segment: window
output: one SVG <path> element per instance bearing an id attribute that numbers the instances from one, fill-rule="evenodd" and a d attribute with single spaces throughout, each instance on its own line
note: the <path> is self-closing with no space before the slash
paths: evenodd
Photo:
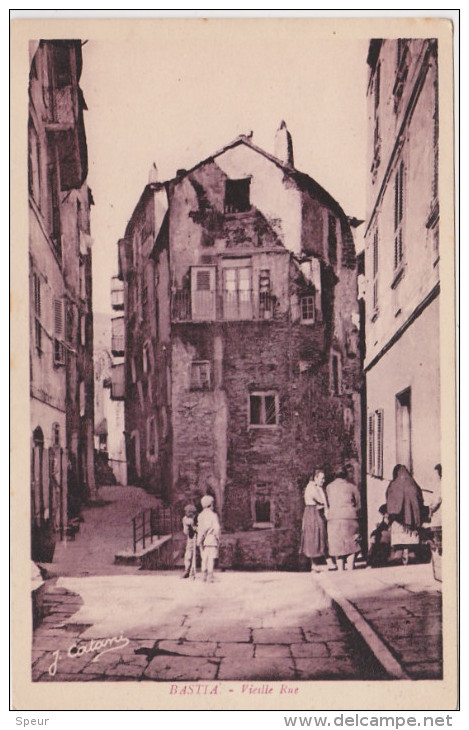
<path id="1" fill-rule="evenodd" d="M 34 126 L 30 121 L 29 128 L 29 159 L 28 174 L 29 192 L 40 207 L 40 166 L 39 157 L 40 156 L 38 135 Z"/>
<path id="2" fill-rule="evenodd" d="M 80 295 L 81 299 L 86 300 L 86 275 L 84 262 L 80 260 L 79 269 L 79 277 Z"/>
<path id="3" fill-rule="evenodd" d="M 47 174 L 47 180 L 49 196 L 49 232 L 54 247 L 59 257 L 61 256 L 61 226 L 60 207 L 58 183 L 57 166 L 56 151 L 54 146 L 51 142 L 49 149 L 49 160 Z"/>
<path id="4" fill-rule="evenodd" d="M 52 444 L 55 448 L 56 447 L 60 446 L 60 426 L 58 423 L 54 423 L 52 427 Z"/>
<path id="5" fill-rule="evenodd" d="M 225 320 L 237 320 L 252 319 L 253 315 L 252 298 L 252 272 L 250 264 L 246 267 L 246 260 L 238 260 L 237 262 L 231 261 L 223 267 L 223 316 Z"/>
<path id="6" fill-rule="evenodd" d="M 409 65 L 408 52 L 409 47 L 407 39 L 397 39 L 396 66 L 396 78 L 393 89 L 394 99 L 394 112 L 397 114 L 399 110 L 401 98 L 402 98 L 404 87 L 408 74 Z"/>
<path id="7" fill-rule="evenodd" d="M 328 251 L 329 263 L 333 266 L 337 264 L 337 239 L 336 220 L 333 215 L 329 214 L 328 217 Z"/>
<path id="8" fill-rule="evenodd" d="M 191 390 L 206 390 L 210 389 L 210 377 L 211 373 L 210 362 L 206 361 L 194 361 L 191 365 Z"/>
<path id="9" fill-rule="evenodd" d="M 250 210 L 250 178 L 244 178 L 246 179 L 226 180 L 225 187 L 225 196 L 224 209 L 225 213 L 232 213 L 245 212 Z"/>
<path id="10" fill-rule="evenodd" d="M 378 409 L 368 414 L 368 473 L 379 478 L 383 478 L 383 431 L 384 413 L 382 409 Z"/>
<path id="11" fill-rule="evenodd" d="M 378 63 L 376 68 L 374 86 L 374 108 L 376 113 L 379 107 L 380 101 L 380 85 L 381 87 L 380 78 L 380 63 Z"/>
<path id="12" fill-rule="evenodd" d="M 55 73 L 55 84 L 58 89 L 72 84 L 72 72 L 71 65 L 70 48 L 66 45 L 54 45 L 54 54 L 53 65 Z"/>
<path id="13" fill-rule="evenodd" d="M 82 379 L 79 384 L 79 407 L 80 415 L 82 418 L 85 414 L 85 406 L 86 408 L 85 399 L 85 383 Z"/>
<path id="14" fill-rule="evenodd" d="M 148 373 L 152 371 L 152 361 L 151 344 L 147 341 L 143 346 L 143 372 Z"/>
<path id="15" fill-rule="evenodd" d="M 411 436 L 411 389 L 408 388 L 396 395 L 396 463 L 406 466 L 410 473 L 412 471 Z"/>
<path id="16" fill-rule="evenodd" d="M 394 179 L 394 270 L 399 269 L 403 261 L 403 206 L 404 184 L 404 165 L 401 160 Z"/>
<path id="17" fill-rule="evenodd" d="M 35 330 L 35 342 L 37 350 L 40 352 L 42 351 L 42 337 L 41 314 L 41 283 L 40 278 L 37 274 L 33 274 L 34 300 L 34 308 L 35 318 L 34 322 Z"/>
<path id="18" fill-rule="evenodd" d="M 80 318 L 80 341 L 82 346 L 86 346 L 86 315 L 81 313 Z"/>
<path id="19" fill-rule="evenodd" d="M 192 320 L 214 320 L 216 314 L 215 303 L 215 273 L 216 271 L 214 267 L 191 267 L 191 293 L 192 315 Z"/>
<path id="20" fill-rule="evenodd" d="M 259 313 L 260 319 L 270 319 L 273 315 L 273 299 L 271 293 L 271 285 L 270 270 L 266 269 L 260 270 L 259 279 Z"/>
<path id="21" fill-rule="evenodd" d="M 140 435 L 138 430 L 133 430 L 130 435 L 130 444 L 128 457 L 129 461 L 129 469 L 130 479 L 140 478 L 141 476 L 140 442 Z"/>
<path id="22" fill-rule="evenodd" d="M 301 320 L 304 322 L 308 322 L 310 323 L 315 321 L 315 295 L 313 294 L 301 296 L 300 303 Z"/>
<path id="23" fill-rule="evenodd" d="M 149 461 L 156 461 L 158 454 L 158 448 L 157 427 L 155 415 L 147 419 L 147 457 Z"/>
<path id="24" fill-rule="evenodd" d="M 273 511 L 273 504 L 271 494 L 271 489 L 268 485 L 261 483 L 256 486 L 254 495 L 251 500 L 251 508 L 253 523 L 253 527 L 262 529 L 271 528 L 274 526 Z"/>
<path id="25" fill-rule="evenodd" d="M 255 500 L 255 524 L 259 525 L 262 524 L 271 524 L 271 501 L 267 495 L 258 495 Z"/>
<path id="26" fill-rule="evenodd" d="M 135 357 L 132 357 L 130 361 L 131 371 L 131 377 L 132 383 L 136 383 L 137 379 L 137 375 L 136 362 Z"/>
<path id="27" fill-rule="evenodd" d="M 342 391 L 342 378 L 341 357 L 338 352 L 331 353 L 330 368 L 330 383 L 331 393 L 334 395 L 341 395 Z"/>
<path id="28" fill-rule="evenodd" d="M 61 366 L 65 365 L 66 361 L 66 356 L 64 344 L 58 339 L 54 337 L 54 366 Z"/>
<path id="29" fill-rule="evenodd" d="M 66 341 L 70 343 L 73 342 L 74 326 L 74 315 L 73 306 L 70 302 L 66 307 L 65 335 Z"/>
<path id="30" fill-rule="evenodd" d="M 249 399 L 249 425 L 255 427 L 275 426 L 279 423 L 278 400 L 278 395 L 272 391 L 257 391 L 250 394 Z"/>
<path id="31" fill-rule="evenodd" d="M 379 257 L 379 233 L 377 229 L 376 229 L 373 236 L 372 263 L 373 278 L 372 293 L 372 310 L 373 314 L 376 314 L 378 310 L 378 279 Z"/>

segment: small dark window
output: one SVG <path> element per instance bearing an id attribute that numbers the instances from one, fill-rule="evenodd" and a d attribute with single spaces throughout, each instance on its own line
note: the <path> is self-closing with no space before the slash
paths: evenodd
<path id="1" fill-rule="evenodd" d="M 279 422 L 278 421 L 277 396 L 273 393 L 256 393 L 250 395 L 250 425 L 266 426 L 275 425 Z"/>
<path id="2" fill-rule="evenodd" d="M 197 362 L 193 362 L 191 366 L 191 389 L 196 390 L 208 390 L 210 387 L 210 362 L 206 361 L 199 361 Z"/>
<path id="3" fill-rule="evenodd" d="M 331 379 L 332 393 L 335 395 L 341 395 L 341 369 L 340 356 L 337 354 L 332 354 L 331 365 Z"/>
<path id="4" fill-rule="evenodd" d="M 314 322 L 315 318 L 315 295 L 306 295 L 301 297 L 301 319 L 304 321 Z"/>
<path id="5" fill-rule="evenodd" d="M 225 213 L 233 213 L 249 211 L 250 209 L 250 178 L 234 180 L 226 180 L 225 193 L 225 202 L 224 207 Z"/>
<path id="6" fill-rule="evenodd" d="M 53 446 L 57 447 L 60 446 L 60 426 L 57 422 L 53 424 L 52 433 L 52 438 Z"/>
<path id="7" fill-rule="evenodd" d="M 271 523 L 271 503 L 269 498 L 265 495 L 258 495 L 255 500 L 255 523 Z"/>
<path id="8" fill-rule="evenodd" d="M 57 88 L 61 88 L 72 84 L 72 74 L 71 65 L 70 48 L 65 45 L 58 45 L 54 47 L 54 58 L 55 80 Z"/>

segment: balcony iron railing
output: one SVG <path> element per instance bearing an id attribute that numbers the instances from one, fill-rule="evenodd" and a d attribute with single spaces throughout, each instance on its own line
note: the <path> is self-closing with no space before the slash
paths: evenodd
<path id="1" fill-rule="evenodd" d="M 250 289 L 243 290 L 223 291 L 216 302 L 216 292 L 207 290 L 192 292 L 188 289 L 173 291 L 172 298 L 172 321 L 204 321 L 223 320 L 227 321 L 246 320 L 259 320 L 272 319 L 277 316 L 276 297 L 269 292 L 259 292 L 258 294 Z"/>

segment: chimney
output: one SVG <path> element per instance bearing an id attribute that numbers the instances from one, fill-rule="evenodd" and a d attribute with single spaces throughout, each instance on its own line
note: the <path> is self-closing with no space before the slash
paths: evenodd
<path id="1" fill-rule="evenodd" d="M 152 166 L 150 169 L 148 177 L 148 182 L 149 184 L 158 182 L 158 170 L 155 163 L 153 162 Z"/>
<path id="2" fill-rule="evenodd" d="M 293 167 L 294 163 L 293 154 L 293 147 L 292 138 L 287 128 L 285 121 L 282 120 L 275 136 L 274 155 L 286 165 Z"/>

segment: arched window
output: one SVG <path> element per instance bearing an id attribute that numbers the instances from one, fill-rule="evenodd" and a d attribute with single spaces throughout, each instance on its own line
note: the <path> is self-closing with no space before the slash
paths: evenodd
<path id="1" fill-rule="evenodd" d="M 33 441 L 35 446 L 44 446 L 44 437 L 42 429 L 38 426 L 33 432 Z"/>
<path id="2" fill-rule="evenodd" d="M 52 445 L 58 447 L 56 446 L 60 446 L 60 426 L 58 423 L 54 423 L 52 427 Z"/>

